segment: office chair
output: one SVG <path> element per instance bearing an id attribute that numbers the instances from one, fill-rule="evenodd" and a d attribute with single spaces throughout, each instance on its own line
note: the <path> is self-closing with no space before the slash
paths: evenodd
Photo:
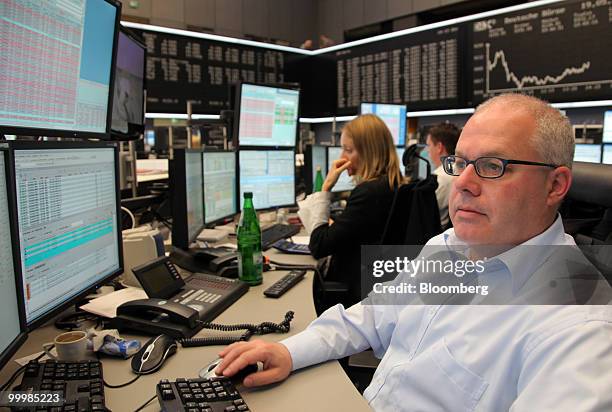
<path id="1" fill-rule="evenodd" d="M 573 181 L 566 199 L 561 208 L 561 213 L 565 230 L 569 234 L 573 236 L 587 258 L 606 278 L 612 286 L 612 165 L 575 162 L 573 166 Z"/>

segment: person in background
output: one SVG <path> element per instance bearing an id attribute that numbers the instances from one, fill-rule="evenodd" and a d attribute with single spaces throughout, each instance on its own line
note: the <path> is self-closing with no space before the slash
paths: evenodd
<path id="1" fill-rule="evenodd" d="M 341 136 L 342 153 L 340 159 L 335 160 L 324 181 L 322 191 L 313 194 L 299 204 L 299 215 L 306 229 L 310 234 L 310 251 L 316 259 L 332 256 L 326 280 L 346 283 L 350 289 L 347 304 L 357 303 L 361 298 L 360 287 L 360 259 L 361 245 L 376 244 L 380 242 L 394 195 L 394 189 L 402 183 L 402 179 L 399 162 L 390 131 L 382 120 L 375 115 L 365 114 L 344 125 Z M 330 215 L 331 191 L 343 171 L 347 171 L 357 184 L 349 196 L 345 210 L 332 224 L 329 219 Z"/>
<path id="2" fill-rule="evenodd" d="M 429 158 L 433 164 L 434 169 L 433 173 L 437 176 L 438 186 L 436 190 L 436 194 L 440 215 L 441 226 L 444 230 L 448 226 L 449 222 L 448 200 L 453 177 L 444 172 L 441 161 L 442 156 L 454 155 L 460 131 L 453 123 L 441 123 L 431 127 L 428 132 L 426 140 Z"/>

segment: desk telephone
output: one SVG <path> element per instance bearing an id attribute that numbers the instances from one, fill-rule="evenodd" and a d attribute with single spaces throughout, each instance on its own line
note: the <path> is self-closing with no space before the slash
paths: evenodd
<path id="1" fill-rule="evenodd" d="M 249 290 L 248 285 L 238 280 L 197 273 L 183 279 L 167 256 L 162 256 L 142 265 L 132 268 L 133 272 L 149 298 L 125 303 L 118 307 L 115 322 L 118 328 L 127 329 L 133 329 L 150 334 L 165 334 L 178 338 L 189 338 L 202 329 L 204 322 L 210 322 Z"/>
<path id="2" fill-rule="evenodd" d="M 236 251 L 228 248 L 220 247 L 215 248 L 193 249 L 186 251 L 181 249 L 175 248 L 170 256 L 171 261 L 180 267 L 192 272 L 200 272 L 212 274 L 223 277 L 234 278 L 238 278 L 238 256 Z"/>

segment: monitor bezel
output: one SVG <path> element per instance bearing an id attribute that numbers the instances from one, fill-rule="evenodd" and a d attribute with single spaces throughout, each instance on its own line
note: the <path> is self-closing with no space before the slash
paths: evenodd
<path id="1" fill-rule="evenodd" d="M 368 114 L 375 114 L 373 113 L 363 113 L 363 104 L 378 105 L 404 107 L 407 114 L 407 105 L 401 104 L 385 103 L 381 103 L 364 101 L 360 103 L 359 110 L 359 115 Z M 406 118 L 405 121 L 405 128 L 403 137 L 403 142 L 394 143 L 394 147 L 406 147 L 407 136 L 408 132 L 408 123 Z"/>
<path id="2" fill-rule="evenodd" d="M 0 355 L 0 369 L 4 367 L 25 341 L 27 338 L 27 331 L 23 290 L 21 279 L 21 267 L 20 254 L 15 246 L 18 242 L 18 231 L 16 225 L 17 220 L 16 203 L 14 196 L 15 179 L 13 178 L 10 165 L 10 152 L 8 144 L 2 143 L 0 146 L 0 154 L 4 159 L 6 182 L 7 197 L 9 218 L 10 221 L 9 226 L 10 237 L 12 241 L 11 251 L 13 262 L 15 289 L 17 294 L 16 298 L 18 306 L 19 323 L 20 331 L 13 340 Z"/>
<path id="3" fill-rule="evenodd" d="M 172 246 L 184 250 L 188 250 L 190 246 L 205 227 L 204 180 L 203 171 L 203 167 L 199 168 L 202 176 L 202 196 L 203 214 L 202 225 L 196 232 L 194 236 L 190 237 L 189 232 L 187 218 L 187 199 L 188 195 L 186 185 L 186 172 L 185 172 L 186 158 L 185 153 L 199 153 L 202 165 L 203 165 L 203 149 L 186 148 L 174 149 L 174 156 L 169 167 L 169 180 L 171 187 L 170 191 L 172 199 Z M 177 181 L 181 182 L 181 185 L 177 185 Z"/>
<path id="4" fill-rule="evenodd" d="M 328 171 L 329 174 L 329 150 L 333 148 L 342 148 L 342 146 L 326 146 L 326 160 Z M 357 184 L 355 184 L 355 185 L 352 189 L 348 190 L 334 190 L 330 190 L 330 193 L 349 193 L 353 191 L 356 188 Z M 351 178 L 352 180 L 352 176 L 348 176 Z"/>
<path id="5" fill-rule="evenodd" d="M 15 238 L 21 250 L 21 242 L 17 225 L 19 216 L 16 198 L 17 194 L 16 188 L 17 184 L 15 170 L 15 152 L 19 150 L 87 149 L 106 148 L 112 148 L 114 153 L 115 175 L 115 195 L 117 223 L 117 238 L 118 268 L 111 272 L 94 283 L 47 312 L 28 322 L 25 315 L 25 300 L 23 300 L 24 318 L 28 331 L 32 331 L 70 306 L 78 302 L 101 286 L 123 273 L 124 267 L 121 222 L 121 209 L 119 183 L 119 170 L 118 166 L 119 158 L 118 146 L 116 142 L 106 142 L 74 141 L 70 142 L 58 141 L 35 142 L 31 141 L 10 141 L 9 145 L 10 149 L 10 171 L 13 183 L 11 194 L 13 198 L 12 203 L 15 213 Z M 19 249 L 18 255 L 19 271 L 19 284 L 22 300 L 24 296 L 21 267 L 21 254 Z"/>
<path id="6" fill-rule="evenodd" d="M 206 153 L 233 153 L 235 162 L 234 174 L 234 179 L 236 186 L 236 190 L 234 194 L 235 201 L 239 196 L 238 191 L 239 193 L 238 168 L 238 151 L 236 150 L 215 149 L 211 148 L 205 148 L 202 153 L 203 177 L 204 189 L 204 203 L 206 200 L 205 192 L 206 188 L 206 176 L 204 170 L 204 157 Z M 236 203 L 236 212 L 218 218 L 209 222 L 206 221 L 206 203 L 205 206 L 205 217 L 204 222 L 206 227 L 213 227 L 220 223 L 225 223 L 230 217 L 234 218 L 233 217 L 240 213 L 240 208 L 238 203 Z"/>
<path id="7" fill-rule="evenodd" d="M 119 32 L 125 35 L 128 39 L 132 41 L 144 51 L 144 60 L 142 76 L 143 81 L 142 110 L 142 125 L 143 126 L 128 122 L 128 132 L 126 133 L 112 129 L 112 112 L 109 128 L 111 138 L 118 140 L 135 140 L 139 139 L 140 135 L 145 133 L 146 119 L 146 92 L 147 80 L 146 76 L 147 58 L 147 54 L 148 50 L 146 45 L 142 40 L 138 38 L 136 34 L 127 28 L 120 25 L 119 28 Z M 117 66 L 116 62 L 119 51 L 119 46 L 118 42 L 119 34 L 117 36 L 117 44 L 115 54 L 115 63 L 113 73 L 114 78 L 116 81 L 116 74 Z M 130 125 L 133 125 L 134 129 L 133 133 L 130 133 Z M 113 87 L 113 96 L 114 98 L 115 85 Z"/>
<path id="8" fill-rule="evenodd" d="M 237 151 L 237 160 L 236 164 L 237 172 L 237 199 L 238 213 L 242 213 L 242 202 L 243 198 L 241 190 L 240 158 L 240 152 L 255 152 L 259 151 L 276 152 L 293 152 L 293 197 L 292 195 L 293 202 L 286 204 L 272 206 L 256 209 L 258 211 L 276 210 L 285 207 L 294 207 L 296 204 L 296 187 L 297 181 L 295 161 L 295 149 L 288 148 L 280 149 L 263 148 L 249 149 L 242 148 Z"/>
<path id="9" fill-rule="evenodd" d="M 106 140 L 110 139 L 112 112 L 112 107 L 114 90 L 115 70 L 118 35 L 121 16 L 121 3 L 116 0 L 102 0 L 116 7 L 116 13 L 114 27 L 113 46 L 112 46 L 110 71 L 108 101 L 107 108 L 105 132 L 79 131 L 64 129 L 51 129 L 16 126 L 8 126 L 0 124 L 0 134 L 4 134 L 26 136 L 38 136 L 61 137 L 84 139 L 88 139 L 92 138 Z"/>
<path id="10" fill-rule="evenodd" d="M 301 108 L 301 89 L 298 87 L 294 87 L 287 85 L 280 84 L 260 83 L 244 81 L 241 81 L 235 84 L 236 90 L 235 94 L 233 136 L 233 146 L 240 149 L 254 150 L 263 149 L 276 149 L 280 150 L 295 149 L 298 143 L 300 127 L 299 123 Z M 240 126 L 241 103 L 243 88 L 246 85 L 296 91 L 298 92 L 298 106 L 296 122 L 296 128 L 293 145 L 241 145 L 239 140 Z"/>

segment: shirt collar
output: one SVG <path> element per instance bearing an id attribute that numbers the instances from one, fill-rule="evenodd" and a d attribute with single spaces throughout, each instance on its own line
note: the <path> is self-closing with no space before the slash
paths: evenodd
<path id="1" fill-rule="evenodd" d="M 560 215 L 558 213 L 557 217 L 551 226 L 543 232 L 519 245 L 496 256 L 488 259 L 486 267 L 498 269 L 501 262 L 511 276 L 513 292 L 517 292 L 531 276 L 548 258 L 554 249 L 541 247 L 546 246 L 576 244 L 572 241 L 570 241 L 565 233 Z M 449 230 L 444 236 L 445 243 L 448 248 L 463 253 L 468 257 L 468 252 L 469 246 L 455 235 L 454 230 Z M 537 246 L 537 253 L 532 249 L 527 257 L 524 255 L 526 250 L 520 250 L 526 246 Z"/>

